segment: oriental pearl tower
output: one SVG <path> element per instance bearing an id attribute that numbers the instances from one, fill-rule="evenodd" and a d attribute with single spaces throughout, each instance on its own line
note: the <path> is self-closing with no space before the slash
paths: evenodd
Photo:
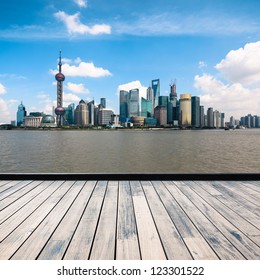
<path id="1" fill-rule="evenodd" d="M 57 106 L 55 109 L 55 113 L 57 117 L 56 120 L 57 126 L 61 126 L 64 124 L 65 120 L 64 116 L 66 111 L 65 110 L 63 107 L 63 82 L 65 79 L 64 73 L 63 75 L 61 71 L 62 66 L 61 59 L 61 52 L 60 50 L 59 61 L 59 65 L 58 63 L 59 68 L 59 72 L 55 75 L 55 78 L 57 82 Z"/>

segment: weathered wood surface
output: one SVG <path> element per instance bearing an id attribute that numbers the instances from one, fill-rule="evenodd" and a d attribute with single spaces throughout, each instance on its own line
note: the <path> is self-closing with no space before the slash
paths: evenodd
<path id="1" fill-rule="evenodd" d="M 101 259 L 135 260 L 140 259 L 178 259 L 182 260 L 195 259 L 201 260 L 213 259 L 260 259 L 260 181 L 235 182 L 229 181 L 35 181 L 25 180 L 23 181 L 0 181 L 0 259 L 57 259 L 92 259 L 96 260 Z"/>

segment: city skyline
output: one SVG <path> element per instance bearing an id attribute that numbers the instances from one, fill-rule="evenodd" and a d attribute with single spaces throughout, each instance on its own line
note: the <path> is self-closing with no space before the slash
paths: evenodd
<path id="1" fill-rule="evenodd" d="M 0 4 L 3 13 L 0 28 L 0 44 L 2 51 L 0 55 L 1 66 L 0 71 L 0 124 L 16 119 L 17 106 L 23 101 L 28 111 L 52 112 L 52 107 L 56 105 L 56 89 L 55 74 L 57 73 L 58 53 L 61 48 L 63 55 L 63 72 L 66 77 L 64 84 L 64 106 L 73 103 L 77 104 L 81 99 L 96 100 L 103 96 L 107 101 L 107 107 L 119 113 L 119 90 L 139 88 L 141 96 L 145 97 L 147 87 L 151 86 L 151 80 L 160 79 L 161 95 L 169 95 L 171 81 L 177 79 L 177 95 L 188 93 L 194 96 L 199 96 L 205 108 L 211 107 L 225 113 L 227 119 L 232 116 L 238 118 L 249 113 L 259 115 L 260 111 L 260 53 L 260 41 L 258 41 L 260 30 L 260 21 L 257 12 L 260 3 L 256 1 L 210 1 L 173 1 L 166 0 L 153 1 L 153 5 L 148 1 L 119 1 L 113 0 L 108 3 L 100 0 L 77 1 L 71 0 L 61 4 L 57 1 L 30 2 L 18 9 L 13 9 L 19 2 L 14 0 Z"/>

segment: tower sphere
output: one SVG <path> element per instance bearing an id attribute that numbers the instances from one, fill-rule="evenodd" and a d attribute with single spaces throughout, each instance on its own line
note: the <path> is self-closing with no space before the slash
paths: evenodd
<path id="1" fill-rule="evenodd" d="M 64 81 L 65 80 L 65 76 L 61 73 L 57 73 L 55 76 L 55 79 L 59 82 Z"/>
<path id="2" fill-rule="evenodd" d="M 42 122 L 44 124 L 54 124 L 55 122 L 55 118 L 51 115 L 45 115 L 42 119 L 41 123 Z"/>
<path id="3" fill-rule="evenodd" d="M 55 114 L 58 115 L 64 115 L 66 112 L 64 108 L 60 106 L 58 107 L 56 107 L 55 110 Z"/>

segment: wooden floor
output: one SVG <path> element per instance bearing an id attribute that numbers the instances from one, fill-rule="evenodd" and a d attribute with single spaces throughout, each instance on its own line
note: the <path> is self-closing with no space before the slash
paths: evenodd
<path id="1" fill-rule="evenodd" d="M 0 181 L 0 259 L 75 259 L 80 260 L 91 259 L 95 260 L 116 259 L 122 260 L 155 259 L 177 259 L 181 260 L 196 259 L 237 259 L 260 259 L 260 181 L 236 182 L 232 181 L 58 181 Z"/>

